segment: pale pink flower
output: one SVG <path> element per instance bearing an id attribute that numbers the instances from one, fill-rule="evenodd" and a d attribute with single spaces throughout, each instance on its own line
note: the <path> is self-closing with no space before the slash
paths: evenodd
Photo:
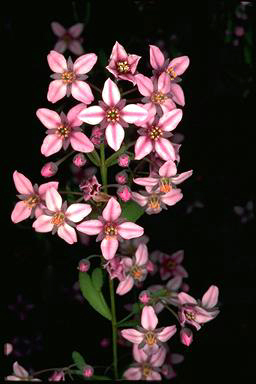
<path id="1" fill-rule="evenodd" d="M 77 100 L 85 104 L 90 104 L 94 99 L 90 86 L 84 81 L 88 76 L 84 74 L 89 72 L 95 64 L 97 60 L 96 54 L 92 53 L 86 54 L 81 56 L 73 63 L 70 57 L 67 62 L 63 55 L 53 50 L 47 56 L 48 63 L 51 69 L 55 73 L 50 77 L 54 79 L 49 85 L 47 97 L 48 101 L 54 103 L 61 99 L 66 95 L 69 97 L 71 95 Z"/>
<path id="2" fill-rule="evenodd" d="M 130 162 L 130 158 L 128 154 L 123 154 L 119 156 L 118 159 L 118 164 L 120 167 L 124 167 L 124 168 L 128 167 Z"/>
<path id="3" fill-rule="evenodd" d="M 126 278 L 125 277 L 124 265 L 120 256 L 116 256 L 110 260 L 106 263 L 105 262 L 104 267 L 107 271 L 111 279 L 118 278 L 120 281 Z"/>
<path id="4" fill-rule="evenodd" d="M 167 280 L 169 278 L 173 276 L 179 276 L 183 278 L 187 278 L 188 274 L 184 267 L 181 264 L 183 260 L 184 256 L 184 252 L 183 250 L 179 250 L 171 255 L 164 253 L 160 251 L 155 251 L 151 253 L 150 258 L 155 262 L 160 264 L 159 270 L 161 279 L 163 280 Z"/>
<path id="5" fill-rule="evenodd" d="M 84 166 L 85 165 L 87 161 L 83 153 L 79 153 L 75 155 L 72 161 L 75 166 L 79 168 Z"/>
<path id="6" fill-rule="evenodd" d="M 183 355 L 175 353 L 172 353 L 168 352 L 166 356 L 165 364 L 161 367 L 161 374 L 167 379 L 171 379 L 176 377 L 177 375 L 173 367 L 173 365 L 175 365 L 181 363 L 184 359 Z"/>
<path id="7" fill-rule="evenodd" d="M 170 304 L 175 306 L 179 306 L 178 291 L 181 287 L 182 282 L 182 278 L 179 276 L 175 276 L 175 277 L 169 280 L 165 286 L 159 285 L 155 285 L 148 287 L 148 291 L 153 293 L 157 291 L 161 291 L 161 297 L 160 295 L 158 300 L 157 298 L 159 297 L 154 297 L 155 301 L 155 303 L 153 306 L 156 313 L 160 313 L 164 308 L 165 303 L 166 304 Z"/>
<path id="8" fill-rule="evenodd" d="M 145 235 L 143 235 L 143 236 L 129 240 L 123 240 L 123 241 L 119 243 L 119 253 L 123 255 L 127 255 L 133 256 L 135 253 L 140 243 L 147 244 L 149 241 L 149 237 Z"/>
<path id="9" fill-rule="evenodd" d="M 46 178 L 48 178 L 54 176 L 58 171 L 58 165 L 56 163 L 52 162 L 48 162 L 42 167 L 41 171 L 41 175 Z"/>
<path id="10" fill-rule="evenodd" d="M 180 332 L 180 339 L 183 344 L 187 346 L 188 346 L 192 343 L 193 339 L 193 333 L 189 328 L 185 327 L 183 327 Z"/>
<path id="11" fill-rule="evenodd" d="M 138 327 L 139 330 L 133 329 L 125 329 L 121 331 L 122 336 L 129 341 L 135 344 L 138 344 L 138 347 L 143 349 L 144 352 L 150 355 L 157 352 L 164 342 L 168 340 L 175 334 L 176 330 L 176 325 L 158 328 L 158 330 L 156 327 L 158 323 L 158 319 L 152 306 L 144 306 L 142 310 L 141 321 L 142 327 Z"/>
<path id="12" fill-rule="evenodd" d="M 132 193 L 130 189 L 127 185 L 122 185 L 124 186 L 120 186 L 117 190 L 117 194 L 121 200 L 125 202 L 130 201 L 132 197 Z"/>
<path id="13" fill-rule="evenodd" d="M 55 371 L 51 377 L 50 376 L 49 381 L 65 381 L 65 373 L 62 371 Z"/>
<path id="14" fill-rule="evenodd" d="M 144 281 L 146 277 L 148 272 L 146 267 L 148 262 L 148 250 L 146 244 L 140 244 L 137 249 L 133 258 L 125 257 L 121 261 L 124 266 L 125 278 L 119 284 L 117 288 L 116 293 L 120 295 L 124 295 L 132 289 L 133 285 L 139 282 Z"/>
<path id="15" fill-rule="evenodd" d="M 115 45 L 113 47 L 108 66 L 105 68 L 110 72 L 118 79 L 126 80 L 132 82 L 134 86 L 136 83 L 134 76 L 135 75 L 138 63 L 141 57 L 134 54 L 127 54 L 123 46 L 116 41 Z"/>
<path id="16" fill-rule="evenodd" d="M 78 56 L 83 54 L 84 52 L 83 48 L 81 44 L 82 38 L 81 40 L 80 36 L 84 29 L 84 24 L 82 23 L 78 23 L 74 25 L 67 29 L 63 27 L 60 23 L 56 22 L 52 22 L 51 25 L 52 30 L 54 34 L 58 37 L 58 40 L 54 47 L 54 50 L 60 53 L 64 53 L 67 49 L 71 52 Z"/>
<path id="17" fill-rule="evenodd" d="M 5 380 L 8 381 L 42 381 L 40 380 L 29 375 L 29 374 L 23 367 L 19 365 L 17 361 L 13 363 L 13 374 L 6 377 Z"/>
<path id="18" fill-rule="evenodd" d="M 144 229 L 138 225 L 132 222 L 125 221 L 125 219 L 121 219 L 120 216 L 122 212 L 120 205 L 115 198 L 111 197 L 102 212 L 102 216 L 98 216 L 98 220 L 90 220 L 84 221 L 77 226 L 77 230 L 90 235 L 98 235 L 96 241 L 101 241 L 101 250 L 104 258 L 108 260 L 112 259 L 115 255 L 118 247 L 118 243 L 123 239 L 130 239 L 135 238 L 140 236 L 144 234 Z"/>
<path id="19" fill-rule="evenodd" d="M 119 149 L 124 139 L 125 133 L 123 127 L 128 127 L 130 123 L 135 123 L 139 120 L 145 119 L 148 113 L 145 109 L 135 104 L 130 104 L 125 106 L 126 102 L 123 98 L 121 101 L 121 96 L 117 86 L 110 78 L 105 81 L 102 93 L 102 97 L 103 101 L 99 101 L 99 105 L 91 106 L 85 109 L 80 113 L 79 118 L 83 121 L 89 124 L 94 125 L 101 123 L 101 128 L 106 129 L 105 132 L 106 140 L 109 146 L 116 151 Z"/>
<path id="20" fill-rule="evenodd" d="M 216 306 L 218 299 L 219 291 L 217 286 L 211 285 L 203 296 L 202 301 L 194 299 L 193 297 L 184 292 L 180 292 L 178 295 L 180 305 L 179 312 L 179 316 L 180 322 L 183 327 L 185 323 L 193 325 L 198 331 L 201 327 L 201 323 L 202 324 L 209 321 L 215 318 L 219 314 L 219 310 Z"/>
<path id="21" fill-rule="evenodd" d="M 79 203 L 71 204 L 68 208 L 66 202 L 62 203 L 62 198 L 58 192 L 53 188 L 47 190 L 45 199 L 46 203 L 47 209 L 45 209 L 43 214 L 39 216 L 32 226 L 38 232 L 52 232 L 53 235 L 57 232 L 58 236 L 65 240 L 67 243 L 72 244 L 77 242 L 77 236 L 74 227 L 76 226 L 75 223 L 79 222 L 85 217 L 90 214 L 92 209 L 90 205 L 86 204 Z"/>
<path id="22" fill-rule="evenodd" d="M 96 176 L 94 174 L 92 177 L 87 179 L 81 183 L 80 183 L 79 187 L 81 191 L 82 190 L 84 195 L 83 196 L 85 201 L 87 201 L 94 197 L 99 193 L 101 189 L 101 185 L 98 181 Z"/>
<path id="23" fill-rule="evenodd" d="M 251 200 L 249 200 L 244 207 L 240 206 L 234 206 L 234 212 L 239 216 L 240 216 L 241 223 L 244 224 L 253 219 L 254 219 L 254 208 L 253 201 Z"/>
<path id="24" fill-rule="evenodd" d="M 143 158 L 153 151 L 157 153 L 160 158 L 166 161 L 171 160 L 176 160 L 176 155 L 174 147 L 172 143 L 167 139 L 172 135 L 170 131 L 174 130 L 181 120 L 182 118 L 182 109 L 174 109 L 171 111 L 166 113 L 159 119 L 156 120 L 154 116 L 150 116 L 147 122 L 142 125 L 138 132 L 141 136 L 137 140 L 135 146 L 135 160 L 139 160 Z"/>
<path id="25" fill-rule="evenodd" d="M 41 108 L 37 110 L 36 114 L 39 119 L 43 125 L 47 128 L 47 135 L 45 138 L 41 147 L 41 153 L 47 157 L 57 152 L 62 148 L 66 150 L 70 144 L 75 151 L 88 153 L 93 151 L 94 147 L 93 143 L 89 140 L 85 134 L 81 132 L 81 128 L 80 127 L 82 123 L 77 117 L 81 110 L 84 109 L 84 104 L 81 103 L 70 109 L 70 110 L 66 116 L 62 111 L 60 115 L 54 111 L 49 109 Z"/>
<path id="26" fill-rule="evenodd" d="M 160 374 L 161 370 L 160 368 L 164 362 L 166 355 L 166 349 L 161 346 L 155 354 L 149 355 L 144 352 L 142 348 L 141 350 L 136 343 L 133 346 L 133 356 L 136 363 L 134 363 L 125 371 L 123 375 L 126 380 L 150 380 L 150 381 L 154 380 L 159 381 L 162 379 Z"/>
<path id="27" fill-rule="evenodd" d="M 25 177 L 22 173 L 15 171 L 13 174 L 13 178 L 15 186 L 17 190 L 20 194 L 16 196 L 22 201 L 16 203 L 11 215 L 11 219 L 14 223 L 18 223 L 28 218 L 38 217 L 42 212 L 45 207 L 45 201 L 46 191 L 52 188 L 57 190 L 58 186 L 58 182 L 54 182 L 54 181 L 42 184 L 38 187 L 37 183 L 33 186 L 29 179 Z"/>

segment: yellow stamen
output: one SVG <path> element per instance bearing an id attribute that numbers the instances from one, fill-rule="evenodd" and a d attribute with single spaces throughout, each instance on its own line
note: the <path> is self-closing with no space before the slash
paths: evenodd
<path id="1" fill-rule="evenodd" d="M 30 195 L 27 199 L 23 201 L 25 205 L 26 205 L 30 208 L 32 208 L 36 206 L 40 201 L 40 197 L 39 196 L 34 194 L 35 195 Z"/>
<path id="2" fill-rule="evenodd" d="M 145 334 L 145 339 L 146 343 L 150 346 L 153 346 L 156 342 L 156 337 L 154 333 L 150 331 Z"/>
<path id="3" fill-rule="evenodd" d="M 61 77 L 62 81 L 66 84 L 71 84 L 76 78 L 76 76 L 74 72 L 72 71 L 66 71 L 62 73 Z"/>
<path id="4" fill-rule="evenodd" d="M 107 112 L 106 115 L 107 121 L 110 121 L 115 122 L 119 120 L 119 113 L 118 109 L 114 108 L 110 108 Z"/>
<path id="5" fill-rule="evenodd" d="M 130 66 L 129 66 L 127 61 L 121 61 L 116 63 L 118 72 L 122 74 L 122 73 L 126 73 L 130 71 Z"/>
<path id="6" fill-rule="evenodd" d="M 177 76 L 176 72 L 175 72 L 173 67 L 169 67 L 166 71 L 167 74 L 169 74 L 171 80 L 174 80 Z"/>
<path id="7" fill-rule="evenodd" d="M 151 101 L 154 103 L 160 104 L 164 103 L 164 102 L 167 98 L 167 96 L 161 92 L 154 92 L 151 97 Z"/>
<path id="8" fill-rule="evenodd" d="M 160 128 L 156 126 L 152 126 L 150 130 L 149 135 L 150 139 L 154 140 L 158 140 L 160 136 L 161 137 L 162 136 L 162 132 L 161 128 Z"/>
<path id="9" fill-rule="evenodd" d="M 65 214 L 62 212 L 57 212 L 59 213 L 55 213 L 52 218 L 51 223 L 55 225 L 55 226 L 59 226 L 64 224 L 65 218 Z"/>
<path id="10" fill-rule="evenodd" d="M 65 125 L 64 124 L 60 125 L 57 129 L 57 135 L 63 139 L 67 138 L 69 136 L 71 129 L 68 125 Z"/>

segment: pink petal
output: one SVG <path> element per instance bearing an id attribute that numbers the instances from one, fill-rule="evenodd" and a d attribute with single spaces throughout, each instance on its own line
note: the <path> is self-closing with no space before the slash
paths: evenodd
<path id="1" fill-rule="evenodd" d="M 28 218 L 31 214 L 32 209 L 27 206 L 24 201 L 19 201 L 15 206 L 12 212 L 11 216 L 11 220 L 15 223 L 16 223 L 20 222 Z"/>
<path id="2" fill-rule="evenodd" d="M 153 92 L 153 84 L 151 79 L 141 74 L 139 74 L 135 76 L 136 83 L 138 87 L 139 92 L 144 96 L 151 96 Z"/>
<path id="3" fill-rule="evenodd" d="M 108 125 L 105 132 L 106 139 L 108 143 L 108 144 L 114 151 L 118 151 L 124 139 L 125 134 L 124 131 L 123 127 L 120 124 L 116 123 L 112 123 Z"/>
<path id="4" fill-rule="evenodd" d="M 34 189 L 30 180 L 21 173 L 17 172 L 19 171 L 14 171 L 13 176 L 13 180 L 16 188 L 19 193 L 24 194 L 29 194 L 34 193 Z"/>
<path id="5" fill-rule="evenodd" d="M 182 118 L 183 113 L 181 109 L 175 109 L 165 114 L 160 118 L 159 122 L 159 126 L 165 131 L 171 131 L 175 129 L 181 120 Z"/>
<path id="6" fill-rule="evenodd" d="M 149 375 L 148 374 L 147 380 L 157 381 L 161 381 L 162 379 L 161 375 L 159 375 L 161 374 L 153 370 L 152 369 Z"/>
<path id="7" fill-rule="evenodd" d="M 45 183 L 40 185 L 38 191 L 39 194 L 42 199 L 45 199 L 45 195 L 47 190 L 53 187 L 54 188 L 57 190 L 58 188 L 59 182 L 51 181 L 52 182 Z"/>
<path id="8" fill-rule="evenodd" d="M 133 354 L 134 360 L 140 363 L 146 362 L 148 358 L 148 355 L 144 352 L 142 348 L 139 348 L 138 344 L 134 344 L 133 347 Z"/>
<path id="9" fill-rule="evenodd" d="M 140 226 L 134 223 L 130 222 L 124 222 L 118 226 L 118 234 L 125 239 L 130 239 L 142 236 L 144 232 L 144 229 Z"/>
<path id="10" fill-rule="evenodd" d="M 79 119 L 89 124 L 94 125 L 95 125 L 101 122 L 105 116 L 106 114 L 106 112 L 99 106 L 92 106 L 82 110 L 79 115 Z"/>
<path id="11" fill-rule="evenodd" d="M 165 94 L 169 92 L 170 90 L 171 81 L 169 75 L 166 73 L 164 72 L 159 76 L 158 81 L 158 91 L 159 91 Z"/>
<path id="12" fill-rule="evenodd" d="M 180 263 L 181 263 L 184 257 L 184 251 L 182 250 L 180 250 L 176 252 L 171 255 L 171 259 L 175 261 L 175 262 L 179 264 Z"/>
<path id="13" fill-rule="evenodd" d="M 197 304 L 197 301 L 191 296 L 184 292 L 180 292 L 178 295 L 178 298 L 181 305 L 189 303 L 187 304 Z"/>
<path id="14" fill-rule="evenodd" d="M 111 57 L 110 55 L 111 60 L 120 61 L 127 59 L 127 54 L 123 46 L 116 41 L 115 45 L 114 45 L 112 50 Z"/>
<path id="15" fill-rule="evenodd" d="M 168 205 L 169 206 L 171 206 L 175 204 L 182 199 L 183 195 L 180 189 L 174 189 L 176 190 L 172 190 L 172 191 L 165 194 L 161 197 L 162 202 Z"/>
<path id="16" fill-rule="evenodd" d="M 39 119 L 46 128 L 51 129 L 57 128 L 57 127 L 61 125 L 61 119 L 59 115 L 59 114 L 52 110 L 44 108 L 41 108 L 36 111 L 36 114 Z"/>
<path id="17" fill-rule="evenodd" d="M 35 231 L 39 232 L 43 232 L 43 233 L 52 231 L 54 225 L 51 223 L 52 217 L 47 215 L 40 215 L 34 222 L 32 225 L 32 226 L 35 230 Z"/>
<path id="18" fill-rule="evenodd" d="M 134 284 L 134 280 L 131 276 L 127 276 L 124 280 L 120 282 L 117 288 L 116 293 L 120 295 L 124 295 L 125 294 L 131 290 Z"/>
<path id="19" fill-rule="evenodd" d="M 154 367 L 160 367 L 164 363 L 166 355 L 166 349 L 164 347 L 160 347 L 156 353 L 151 356 L 150 360 L 150 364 Z"/>
<path id="20" fill-rule="evenodd" d="M 166 288 L 171 291 L 177 291 L 180 287 L 182 283 L 182 277 L 180 276 L 176 276 L 170 280 L 169 281 L 166 285 Z"/>
<path id="21" fill-rule="evenodd" d="M 60 73 L 67 70 L 67 63 L 65 57 L 61 54 L 57 52 L 52 50 L 47 56 L 47 60 L 50 67 L 53 72 Z"/>
<path id="22" fill-rule="evenodd" d="M 144 337 L 144 334 L 134 329 L 123 329 L 125 330 L 121 330 L 121 335 L 127 340 L 131 342 L 136 344 L 140 344 L 142 341 Z"/>
<path id="23" fill-rule="evenodd" d="M 70 142 L 73 149 L 79 152 L 83 152 L 86 153 L 91 152 L 94 150 L 94 146 L 93 144 L 87 137 L 84 133 L 80 132 L 72 132 L 71 136 L 70 137 Z"/>
<path id="24" fill-rule="evenodd" d="M 77 127 L 81 125 L 82 123 L 81 119 L 77 116 L 85 109 L 86 109 L 86 105 L 84 103 L 80 103 L 78 104 L 72 108 L 71 108 L 67 114 L 67 118 L 69 122 L 69 124 L 73 127 Z"/>
<path id="25" fill-rule="evenodd" d="M 137 140 L 135 146 L 135 160 L 139 160 L 146 156 L 152 151 L 153 147 L 151 140 L 146 136 L 140 136 Z"/>
<path id="26" fill-rule="evenodd" d="M 103 257 L 107 260 L 108 260 L 112 259 L 115 255 L 118 248 L 118 240 L 113 238 L 110 239 L 104 238 L 101 243 L 101 249 Z"/>
<path id="27" fill-rule="evenodd" d="M 123 265 L 125 269 L 129 269 L 128 270 L 132 267 L 133 263 L 132 259 L 129 257 L 123 257 L 121 262 L 122 262 Z"/>
<path id="28" fill-rule="evenodd" d="M 141 380 L 142 376 L 141 369 L 138 367 L 130 367 L 132 368 L 128 368 L 123 374 L 123 375 L 126 380 L 133 381 Z"/>
<path id="29" fill-rule="evenodd" d="M 77 230 L 88 235 L 95 235 L 100 233 L 103 229 L 103 225 L 101 221 L 97 220 L 88 220 L 84 221 L 78 225 L 76 227 Z"/>
<path id="30" fill-rule="evenodd" d="M 173 101 L 177 103 L 182 106 L 186 105 L 185 104 L 185 100 L 184 93 L 180 85 L 172 82 L 170 92 L 172 93 L 172 97 Z"/>
<path id="31" fill-rule="evenodd" d="M 152 45 L 150 45 L 150 62 L 151 66 L 155 69 L 159 69 L 163 66 L 164 62 L 164 56 L 160 49 L 156 46 Z"/>
<path id="32" fill-rule="evenodd" d="M 161 107 L 162 109 L 164 114 L 167 113 L 172 110 L 176 108 L 176 104 L 169 98 L 170 99 L 166 99 L 162 105 L 161 103 Z"/>
<path id="33" fill-rule="evenodd" d="M 158 319 L 152 306 L 144 306 L 142 311 L 141 320 L 141 324 L 143 328 L 150 331 L 155 329 L 158 323 Z"/>
<path id="34" fill-rule="evenodd" d="M 74 38 L 76 38 L 80 36 L 84 29 L 84 24 L 82 23 L 76 23 L 75 25 L 71 26 L 68 30 L 69 35 L 70 35 Z"/>
<path id="35" fill-rule="evenodd" d="M 144 178 L 139 178 L 133 179 L 134 182 L 139 185 L 145 186 L 149 186 L 153 187 L 153 186 L 157 185 L 158 181 L 158 179 L 150 177 L 146 177 Z"/>
<path id="36" fill-rule="evenodd" d="M 25 378 L 29 376 L 28 372 L 21 366 L 17 363 L 19 362 L 15 362 L 13 365 L 13 371 L 16 376 L 21 376 L 19 377 Z"/>
<path id="37" fill-rule="evenodd" d="M 66 217 L 73 222 L 77 223 L 78 222 L 82 220 L 85 217 L 89 215 L 92 209 L 90 205 L 88 204 L 79 203 L 75 203 L 75 204 L 70 205 L 66 211 Z"/>
<path id="38" fill-rule="evenodd" d="M 97 55 L 93 53 L 88 53 L 90 54 L 85 54 L 79 57 L 74 63 L 73 69 L 76 74 L 85 74 L 89 72 L 95 64 L 97 60 Z"/>
<path id="39" fill-rule="evenodd" d="M 128 104 L 130 105 L 126 105 L 121 111 L 121 116 L 123 119 L 124 120 L 129 123 L 135 123 L 133 122 L 144 120 L 148 115 L 148 111 L 145 109 L 137 105 L 133 104 Z"/>
<path id="40" fill-rule="evenodd" d="M 71 226 L 66 223 L 65 223 L 59 227 L 57 231 L 59 237 L 60 237 L 67 242 L 67 243 L 72 244 L 76 242 L 77 242 L 77 237 L 75 229 L 71 227 Z"/>
<path id="41" fill-rule="evenodd" d="M 114 222 L 118 219 L 121 214 L 121 207 L 117 200 L 116 199 L 112 197 L 113 198 L 110 198 L 106 206 L 102 212 L 102 215 L 104 219 L 108 222 Z"/>
<path id="42" fill-rule="evenodd" d="M 128 59 L 128 63 L 130 66 L 130 70 L 132 74 L 134 74 L 136 70 L 138 63 L 141 58 L 142 57 L 134 54 L 129 54 Z M 134 85 L 136 85 L 136 82 L 134 82 Z M 132 76 L 129 78 L 132 79 Z M 133 76 L 133 80 L 135 80 L 134 78 Z"/>
<path id="43" fill-rule="evenodd" d="M 147 197 L 140 194 L 136 192 L 133 192 L 132 195 L 133 200 L 139 204 L 141 206 L 145 206 L 147 204 L 148 200 L 148 198 Z"/>
<path id="44" fill-rule="evenodd" d="M 158 333 L 158 335 L 157 336 L 160 341 L 165 342 L 171 338 L 176 332 L 177 330 L 176 325 L 172 325 L 174 326 L 170 326 L 164 327 L 162 331 Z"/>
<path id="45" fill-rule="evenodd" d="M 61 138 L 54 134 L 50 134 L 46 136 L 42 144 L 41 149 L 41 153 L 45 156 L 47 157 L 52 155 L 53 154 L 58 152 L 62 147 L 63 142 Z"/>
<path id="46" fill-rule="evenodd" d="M 50 188 L 50 189 L 46 191 L 46 196 L 45 198 L 47 207 L 50 211 L 57 212 L 61 210 L 62 202 L 62 198 L 55 188 Z"/>
<path id="47" fill-rule="evenodd" d="M 184 172 L 180 174 L 176 177 L 172 178 L 172 182 L 177 185 L 181 183 L 191 176 L 193 174 L 193 170 L 188 170 L 190 171 Z"/>
<path id="48" fill-rule="evenodd" d="M 109 78 L 105 81 L 102 93 L 102 97 L 104 102 L 109 106 L 112 107 L 116 105 L 120 100 L 120 93 L 118 88 L 116 84 Z"/>
<path id="49" fill-rule="evenodd" d="M 83 54 L 84 52 L 84 51 L 83 47 L 79 41 L 75 40 L 71 41 L 68 45 L 68 49 L 73 53 L 78 56 Z"/>
<path id="50" fill-rule="evenodd" d="M 83 81 L 76 80 L 76 81 L 72 83 L 71 92 L 72 96 L 77 100 L 81 102 L 86 104 L 90 104 L 94 99 L 91 89 L 89 85 Z"/>
<path id="51" fill-rule="evenodd" d="M 144 244 L 139 244 L 139 245 L 135 253 L 136 264 L 140 266 L 141 266 L 147 263 L 148 259 L 148 250 L 146 245 Z"/>
<path id="52" fill-rule="evenodd" d="M 179 75 L 183 74 L 185 70 L 186 70 L 189 65 L 189 57 L 187 56 L 182 56 L 180 57 L 175 58 L 169 63 L 168 68 L 173 67 L 177 75 Z"/>
<path id="53" fill-rule="evenodd" d="M 218 300 L 219 290 L 217 286 L 211 285 L 202 298 L 202 304 L 205 308 L 209 309 L 214 307 L 217 304 Z"/>
<path id="54" fill-rule="evenodd" d="M 55 81 L 51 81 L 49 85 L 47 96 L 48 101 L 54 103 L 63 98 L 66 94 L 67 89 L 67 85 L 62 82 L 64 81 L 60 80 L 53 80 Z"/>
<path id="55" fill-rule="evenodd" d="M 155 143 L 155 149 L 157 153 L 162 159 L 166 161 L 171 160 L 175 160 L 175 151 L 173 147 L 171 142 L 167 139 L 163 138 L 159 138 Z"/>
<path id="56" fill-rule="evenodd" d="M 171 160 L 169 160 L 162 165 L 159 170 L 159 175 L 163 177 L 170 177 L 176 175 L 177 171 L 177 169 L 175 163 Z"/>
<path id="57" fill-rule="evenodd" d="M 54 51 L 56 51 L 60 53 L 64 53 L 67 48 L 67 44 L 64 40 L 61 40 L 57 41 L 57 42 L 54 47 Z"/>
<path id="58" fill-rule="evenodd" d="M 59 37 L 63 36 L 66 32 L 66 30 L 60 23 L 56 22 L 52 22 L 51 25 L 52 30 L 55 35 Z"/>

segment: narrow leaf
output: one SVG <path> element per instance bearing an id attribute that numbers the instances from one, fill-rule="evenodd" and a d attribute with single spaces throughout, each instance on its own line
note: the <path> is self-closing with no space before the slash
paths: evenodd
<path id="1" fill-rule="evenodd" d="M 129 221 L 135 222 L 144 214 L 144 210 L 135 202 L 133 201 L 129 201 L 125 203 L 124 202 L 120 202 L 120 204 L 122 208 L 122 217 L 127 219 Z"/>
<path id="2" fill-rule="evenodd" d="M 86 364 L 85 360 L 84 359 L 80 353 L 76 351 L 73 351 L 72 356 L 72 358 L 74 362 L 79 370 L 83 370 L 83 369 Z"/>
<path id="3" fill-rule="evenodd" d="M 103 285 L 103 276 L 102 269 L 100 268 L 95 268 L 92 273 L 91 279 L 94 286 L 97 291 L 100 291 Z"/>
<path id="4" fill-rule="evenodd" d="M 100 166 L 100 159 L 98 154 L 95 149 L 94 151 L 87 153 L 86 154 L 89 159 L 94 165 L 99 166 Z"/>

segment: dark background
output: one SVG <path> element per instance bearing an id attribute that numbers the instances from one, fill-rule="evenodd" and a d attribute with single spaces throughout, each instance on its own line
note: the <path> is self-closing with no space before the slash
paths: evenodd
<path id="1" fill-rule="evenodd" d="M 182 144 L 179 171 L 194 169 L 194 175 L 181 186 L 185 197 L 180 203 L 159 215 L 144 215 L 139 222 L 150 237 L 149 250 L 160 249 L 170 254 L 179 249 L 185 249 L 184 265 L 189 273 L 190 294 L 199 299 L 212 283 L 220 288 L 220 315 L 195 335 L 195 340 L 189 348 L 181 345 L 176 336 L 169 344 L 173 351 L 184 354 L 186 360 L 177 367 L 177 383 L 195 379 L 199 382 L 209 378 L 248 378 L 253 376 L 251 351 L 254 331 L 251 315 L 254 310 L 255 280 L 255 218 L 243 224 L 234 211 L 234 206 L 244 206 L 250 200 L 255 201 L 254 177 L 255 125 L 255 101 L 252 89 L 252 66 L 244 60 L 242 40 L 237 47 L 224 41 L 229 14 L 235 23 L 249 29 L 255 19 L 255 6 L 247 6 L 248 20 L 236 19 L 234 13 L 237 2 L 210 2 L 202 5 L 162 1 L 130 1 L 122 3 L 94 1 L 91 5 L 91 14 L 83 35 L 85 52 L 99 53 L 102 49 L 108 58 L 116 40 L 124 46 L 129 53 L 135 53 L 142 56 L 138 69 L 146 75 L 151 74 L 146 64 L 149 59 L 148 43 L 162 46 L 169 56 L 189 55 L 191 63 L 184 75 L 182 85 L 186 99 L 183 121 L 175 130 L 186 136 Z M 55 2 L 11 3 L 6 7 L 5 36 L 6 49 L 3 61 L 6 68 L 2 74 L 6 84 L 4 93 L 6 104 L 2 113 L 6 118 L 6 125 L 1 127 L 7 133 L 8 153 L 6 160 L 8 169 L 4 183 L 8 198 L 4 207 L 7 214 L 4 224 L 8 229 L 7 267 L 8 282 L 4 290 L 7 305 L 14 304 L 19 293 L 25 302 L 35 305 L 22 322 L 19 313 L 8 308 L 5 314 L 4 341 L 10 342 L 16 337 L 17 349 L 22 356 L 8 356 L 4 361 L 4 375 L 10 374 L 12 363 L 16 360 L 27 369 L 37 370 L 71 364 L 71 351 L 80 351 L 90 365 L 107 365 L 111 362 L 110 349 L 100 349 L 99 342 L 103 336 L 110 337 L 111 327 L 87 305 L 75 300 L 72 287 L 77 279 L 77 262 L 95 250 L 93 236 L 90 249 L 78 244 L 70 246 L 56 236 L 35 234 L 28 221 L 15 225 L 9 219 L 16 200 L 16 191 L 12 181 L 12 174 L 15 169 L 26 175 L 33 182 L 44 183 L 39 171 L 45 162 L 39 151 L 45 133 L 34 112 L 41 107 L 55 109 L 46 99 L 50 72 L 46 58 L 56 41 L 49 24 L 55 20 L 68 27 L 86 18 L 86 1 Z M 120 349 L 120 355 L 126 355 L 120 363 L 124 367 L 132 361 L 129 348 Z M 106 70 L 103 75 L 95 75 L 90 80 L 100 87 L 109 75 Z M 168 313 L 160 316 L 161 326 L 173 322 Z M 119 303 L 127 303 L 133 296 L 126 295 Z M 191 208 L 198 199 L 204 208 Z M 63 170 L 58 175 L 59 180 L 66 177 Z M 126 313 L 120 306 L 120 319 Z"/>

